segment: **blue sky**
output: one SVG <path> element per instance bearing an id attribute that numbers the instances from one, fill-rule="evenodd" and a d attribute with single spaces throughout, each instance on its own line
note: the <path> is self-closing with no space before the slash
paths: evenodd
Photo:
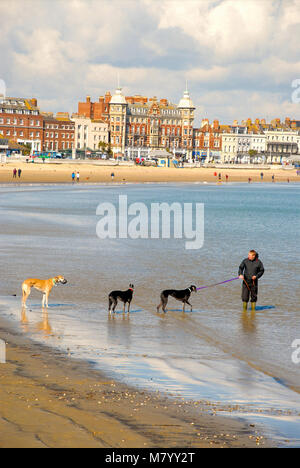
<path id="1" fill-rule="evenodd" d="M 292 102 L 292 82 L 300 77 L 299 41 L 300 37 L 300 0 L 71 0 L 0 0 L 1 27 L 0 32 L 1 47 L 0 78 L 5 81 L 8 95 L 30 97 L 37 97 L 41 110 L 73 112 L 77 110 L 77 102 L 89 95 L 95 100 L 107 90 L 114 91 L 118 75 L 125 95 L 141 94 L 148 96 L 166 97 L 177 104 L 183 93 L 187 79 L 191 96 L 197 108 L 196 119 L 198 124 L 202 118 L 217 119 L 225 123 L 230 123 L 235 119 L 288 117 L 300 119 L 300 104 Z"/>

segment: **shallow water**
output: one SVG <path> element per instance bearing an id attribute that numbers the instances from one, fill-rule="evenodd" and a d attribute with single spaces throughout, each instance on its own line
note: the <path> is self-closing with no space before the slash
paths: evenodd
<path id="1" fill-rule="evenodd" d="M 86 359 L 116 378 L 129 383 L 202 402 L 209 401 L 225 413 L 237 413 L 264 423 L 281 442 L 288 437 L 294 445 L 300 445 L 300 364 L 292 363 L 293 341 L 300 338 L 299 311 L 299 277 L 300 187 L 295 184 L 231 184 L 221 186 L 197 184 L 79 186 L 0 187 L 0 214 L 1 218 L 0 251 L 3 274 L 0 279 L 0 312 L 11 317 L 28 336 L 67 351 L 72 355 Z M 205 203 L 205 242 L 201 250 L 185 250 L 185 239 L 99 239 L 96 234 L 96 210 L 99 203 L 106 202 L 117 204 L 119 195 L 128 195 L 128 203 L 143 202 L 149 207 L 155 202 Z M 241 312 L 240 280 L 200 291 L 192 296 L 193 312 L 182 313 L 180 304 L 170 299 L 168 314 L 156 314 L 160 291 L 167 288 L 181 289 L 194 284 L 200 286 L 236 277 L 239 264 L 251 247 L 257 249 L 267 271 L 260 281 L 259 310 L 254 314 Z M 63 274 L 68 280 L 68 285 L 55 288 L 52 292 L 48 314 L 42 314 L 39 293 L 32 293 L 26 315 L 22 317 L 20 307 L 20 285 L 26 277 L 47 278 Z M 122 315 L 120 305 L 112 318 L 107 314 L 107 294 L 114 289 L 126 289 L 131 281 L 135 284 L 135 294 L 130 317 Z M 8 297 L 17 293 L 17 298 Z"/>

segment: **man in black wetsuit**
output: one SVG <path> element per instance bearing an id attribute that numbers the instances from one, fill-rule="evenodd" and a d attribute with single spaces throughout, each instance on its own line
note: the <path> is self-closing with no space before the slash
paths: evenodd
<path id="1" fill-rule="evenodd" d="M 241 264 L 239 268 L 239 277 L 243 280 L 242 293 L 242 298 L 244 310 L 247 310 L 247 305 L 249 301 L 249 298 L 251 298 L 251 304 L 252 310 L 255 310 L 256 306 L 258 291 L 258 279 L 261 278 L 264 273 L 264 267 L 262 262 L 258 258 L 258 254 L 255 250 L 251 250 L 248 255 L 248 258 L 244 259 Z"/>

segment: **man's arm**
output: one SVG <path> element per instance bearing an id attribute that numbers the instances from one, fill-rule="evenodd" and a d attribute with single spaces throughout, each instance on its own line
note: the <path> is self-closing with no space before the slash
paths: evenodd
<path id="1" fill-rule="evenodd" d="M 239 267 L 238 275 L 241 277 L 242 275 L 243 277 L 245 266 L 245 260 L 243 260 Z"/>
<path id="2" fill-rule="evenodd" d="M 259 268 L 256 276 L 257 278 L 258 279 L 262 277 L 263 275 L 265 270 L 264 269 L 263 263 L 260 260 L 259 264 Z"/>

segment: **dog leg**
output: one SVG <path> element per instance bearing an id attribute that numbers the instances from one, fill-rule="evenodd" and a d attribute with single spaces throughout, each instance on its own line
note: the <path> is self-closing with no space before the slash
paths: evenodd
<path id="1" fill-rule="evenodd" d="M 114 313 L 118 302 L 115 300 L 113 305 L 112 312 Z"/>
<path id="2" fill-rule="evenodd" d="M 31 288 L 26 287 L 28 286 L 23 286 L 23 294 L 22 307 L 26 309 L 27 308 L 26 303 L 29 296 L 31 292 Z"/>
<path id="3" fill-rule="evenodd" d="M 191 311 L 192 313 L 192 308 L 193 306 L 189 303 L 191 302 L 187 301 L 185 302 L 191 307 Z"/>
<path id="4" fill-rule="evenodd" d="M 49 296 L 49 292 L 46 292 L 46 308 L 48 308 L 48 302 Z"/>

